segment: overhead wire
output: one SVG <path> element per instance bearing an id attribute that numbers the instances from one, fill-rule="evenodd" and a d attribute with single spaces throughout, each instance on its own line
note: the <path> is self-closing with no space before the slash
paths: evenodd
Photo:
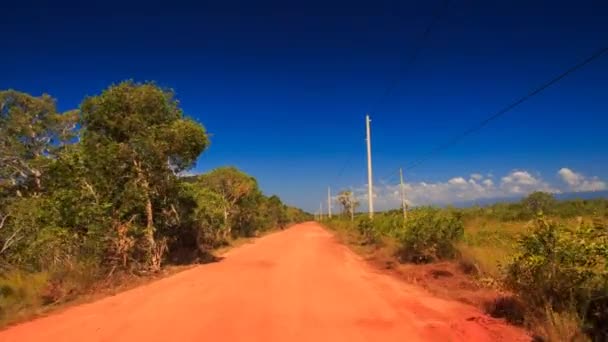
<path id="1" fill-rule="evenodd" d="M 442 15 L 448 7 L 450 3 L 450 0 L 443 0 L 441 5 L 436 10 L 431 20 L 423 32 L 419 40 L 417 45 L 413 48 L 412 53 L 407 59 L 405 63 L 399 63 L 399 70 L 396 76 L 391 82 L 382 96 L 378 98 L 371 108 L 370 112 L 380 106 L 385 99 L 390 96 L 393 91 L 398 85 L 401 80 L 402 80 L 400 76 L 406 71 L 408 71 L 417 59 L 425 44 L 428 39 L 433 28 L 439 21 Z"/>
<path id="2" fill-rule="evenodd" d="M 459 134 L 432 149 L 417 160 L 403 169 L 410 170 L 419 166 L 432 157 L 455 145 L 468 136 L 486 127 L 488 124 L 514 109 L 531 98 L 541 93 L 548 88 L 557 83 L 566 77 L 608 53 L 608 46 L 597 50 L 592 54 L 581 61 L 573 65 L 541 85 L 537 87 L 478 123 Z M 390 173 L 395 177 L 396 173 L 399 169 Z M 392 179 L 392 177 L 387 179 Z"/>
<path id="3" fill-rule="evenodd" d="M 413 49 L 413 51 L 405 61 L 405 63 L 401 62 L 399 65 L 399 70 L 396 77 L 392 80 L 382 96 L 377 99 L 373 104 L 371 108 L 372 109 L 376 108 L 381 105 L 384 100 L 389 96 L 398 85 L 401 79 L 400 77 L 404 71 L 408 71 L 417 59 L 420 53 L 429 37 L 432 30 L 438 22 L 450 3 L 450 0 L 443 0 L 440 6 L 436 10 L 431 20 L 423 32 L 420 39 Z M 332 184 L 336 182 L 343 174 L 352 161 L 355 153 L 352 153 L 347 159 L 341 168 Z"/>

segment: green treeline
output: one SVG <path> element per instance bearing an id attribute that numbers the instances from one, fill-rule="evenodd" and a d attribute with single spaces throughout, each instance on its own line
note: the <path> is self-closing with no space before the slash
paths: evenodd
<path id="1" fill-rule="evenodd" d="M 278 197 L 263 195 L 254 178 L 232 167 L 219 168 L 201 176 L 179 177 L 181 173 L 193 167 L 197 158 L 209 145 L 208 135 L 202 125 L 185 116 L 173 93 L 150 83 L 141 84 L 128 81 L 110 87 L 98 95 L 85 98 L 77 109 L 62 113 L 57 111 L 55 100 L 46 94 L 39 97 L 11 90 L 0 92 L 0 272 L 0 315 L 11 315 L 12 306 L 26 306 L 35 294 L 68 282 L 75 275 L 92 280 L 120 270 L 138 274 L 158 271 L 167 262 L 192 262 L 206 258 L 211 250 L 241 236 L 253 236 L 261 231 L 307 219 L 308 215 L 300 210 L 284 205 Z"/>

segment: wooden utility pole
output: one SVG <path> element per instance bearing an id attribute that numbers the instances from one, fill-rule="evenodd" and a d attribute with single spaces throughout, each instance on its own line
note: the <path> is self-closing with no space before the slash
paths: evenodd
<path id="1" fill-rule="evenodd" d="M 373 195 L 372 172 L 372 168 L 371 145 L 370 121 L 371 122 L 369 115 L 366 115 L 366 132 L 367 154 L 368 180 L 368 201 L 369 219 L 373 219 L 374 208 L 373 207 Z"/>
<path id="2" fill-rule="evenodd" d="M 405 198 L 405 191 L 403 179 L 403 172 L 401 167 L 400 170 L 400 182 L 401 198 L 401 202 L 403 213 L 403 217 L 405 221 L 407 218 L 407 212 Z"/>

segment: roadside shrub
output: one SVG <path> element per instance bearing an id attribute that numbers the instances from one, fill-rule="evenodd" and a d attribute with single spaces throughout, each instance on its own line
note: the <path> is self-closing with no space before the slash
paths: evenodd
<path id="1" fill-rule="evenodd" d="M 30 308 L 40 306 L 42 301 L 41 296 L 48 282 L 48 275 L 46 272 L 36 273 L 29 273 L 13 270 L 4 273 L 0 278 L 0 323 L 6 320 L 17 316 L 22 312 Z"/>
<path id="2" fill-rule="evenodd" d="M 563 312 L 559 313 L 547 308 L 545 308 L 540 319 L 536 319 L 533 325 L 536 339 L 538 341 L 562 341 L 585 342 L 590 340 L 580 329 L 581 323 L 580 318 L 575 313 L 569 312 Z M 604 339 L 591 339 L 591 341 L 604 341 Z"/>
<path id="3" fill-rule="evenodd" d="M 402 212 L 397 210 L 393 210 L 383 213 L 378 213 L 374 216 L 373 223 L 374 228 L 377 234 L 383 236 L 388 236 L 393 237 L 399 234 L 403 231 L 404 227 L 404 222 Z"/>
<path id="4" fill-rule="evenodd" d="M 368 218 L 364 218 L 358 222 L 357 227 L 359 233 L 363 239 L 362 244 L 370 244 L 376 242 L 378 238 L 378 233 L 375 227 L 375 222 Z"/>
<path id="5" fill-rule="evenodd" d="M 60 226 L 57 217 L 57 204 L 47 198 L 41 197 L 37 198 L 21 198 L 14 200 L 8 208 L 11 215 L 6 222 L 4 227 L 0 233 L 0 239 L 5 246 L 0 255 L 0 261 L 3 267 L 10 265 L 19 265 L 30 271 L 38 271 L 68 263 L 77 253 L 75 246 L 75 235 L 65 228 Z"/>
<path id="6" fill-rule="evenodd" d="M 464 226 L 462 221 L 458 214 L 450 211 L 441 211 L 437 209 L 429 208 L 426 208 L 413 211 L 405 223 L 405 227 L 397 236 L 400 246 L 398 253 L 399 258 L 403 261 L 419 263 L 429 262 L 438 259 L 451 258 L 456 255 L 456 249 L 454 243 L 463 237 L 464 231 Z"/>
<path id="7" fill-rule="evenodd" d="M 505 284 L 517 293 L 532 308 L 548 308 L 558 313 L 570 311 L 576 312 L 584 324 L 589 324 L 589 332 L 596 333 L 599 328 L 597 322 L 608 322 L 608 310 L 605 299 L 608 295 L 608 229 L 603 225 L 583 223 L 575 227 L 567 227 L 539 217 L 532 232 L 521 237 L 518 243 L 516 254 L 506 268 Z"/>

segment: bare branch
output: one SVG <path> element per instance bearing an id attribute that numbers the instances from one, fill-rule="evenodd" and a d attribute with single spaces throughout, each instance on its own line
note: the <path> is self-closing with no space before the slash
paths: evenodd
<path id="1" fill-rule="evenodd" d="M 93 187 L 87 180 L 83 180 L 84 186 L 91 194 L 94 198 L 96 203 L 99 203 L 99 199 L 98 196 Z"/>
<path id="2" fill-rule="evenodd" d="M 9 216 L 8 214 L 4 215 L 5 216 L 0 215 L 1 216 L 3 217 L 0 220 L 0 229 L 2 229 L 3 228 L 5 223 Z"/>
<path id="3" fill-rule="evenodd" d="M 16 238 L 18 233 L 22 230 L 20 229 L 16 230 L 15 230 L 11 236 L 5 240 L 5 241 L 1 250 L 0 248 L 0 254 L 2 254 L 15 243 L 15 242 L 19 240 Z"/>

